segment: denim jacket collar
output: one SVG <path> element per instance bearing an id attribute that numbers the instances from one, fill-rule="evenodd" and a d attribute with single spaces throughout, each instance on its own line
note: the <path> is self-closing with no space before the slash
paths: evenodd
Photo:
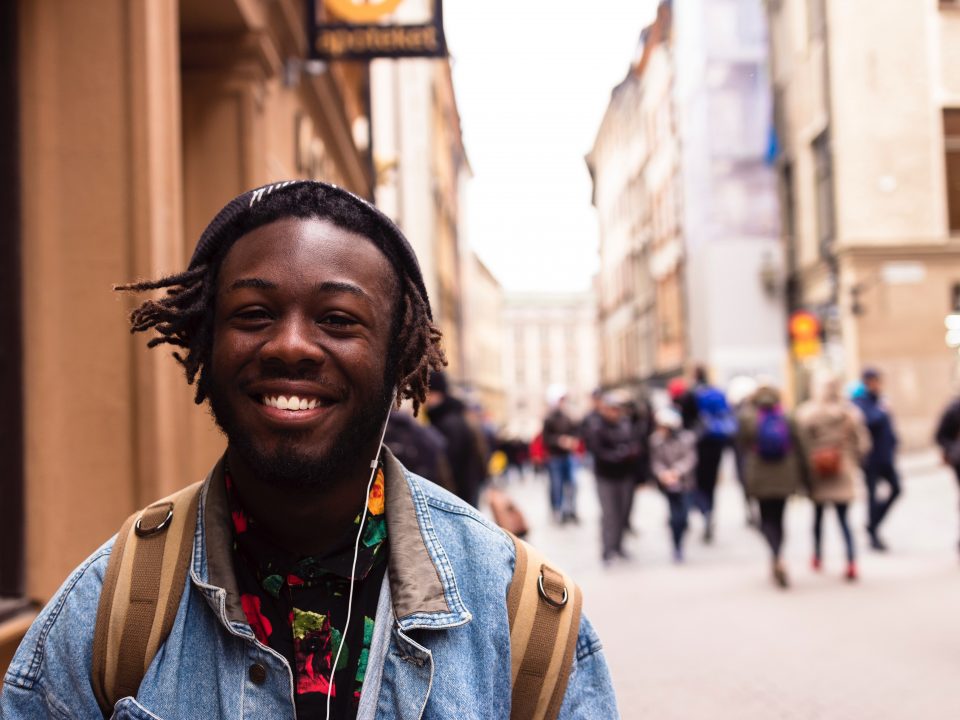
<path id="1" fill-rule="evenodd" d="M 415 477 L 406 470 L 388 449 L 384 447 L 383 456 L 387 521 L 389 529 L 390 555 L 388 562 L 388 575 L 394 615 L 401 630 L 450 628 L 468 623 L 473 617 L 462 601 L 450 561 L 439 541 L 431 520 L 426 498 Z M 208 475 L 201 491 L 191 576 L 192 583 L 205 597 L 220 620 L 234 632 L 252 636 L 246 622 L 232 565 L 230 520 L 223 479 L 224 458 L 221 458 Z"/>

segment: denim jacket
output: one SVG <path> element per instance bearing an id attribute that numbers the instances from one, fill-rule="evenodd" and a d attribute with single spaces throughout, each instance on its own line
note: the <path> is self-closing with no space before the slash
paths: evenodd
<path id="1" fill-rule="evenodd" d="M 510 640 L 505 599 L 516 555 L 510 537 L 451 494 L 407 471 L 389 452 L 385 452 L 386 511 L 391 543 L 388 572 L 381 591 L 367 671 L 358 712 L 359 720 L 472 719 L 510 717 Z M 122 698 L 111 716 L 118 719 L 261 718 L 273 720 L 295 718 L 292 672 L 285 658 L 256 640 L 242 610 L 230 559 L 230 528 L 220 462 L 209 475 L 201 492 L 191 568 L 171 632 L 148 668 L 136 697 Z M 0 703 L 0 720 L 27 718 L 94 719 L 102 717 L 91 687 L 90 674 L 94 624 L 101 587 L 112 546 L 112 539 L 90 556 L 66 581 L 29 630 L 6 673 Z M 612 686 L 598 637 L 584 616 L 560 718 L 618 718 Z"/>

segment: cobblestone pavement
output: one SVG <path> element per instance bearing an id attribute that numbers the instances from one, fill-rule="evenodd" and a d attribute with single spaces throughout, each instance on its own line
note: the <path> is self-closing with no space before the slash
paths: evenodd
<path id="1" fill-rule="evenodd" d="M 788 504 L 786 554 L 791 572 L 791 589 L 782 592 L 771 585 L 765 545 L 758 534 L 746 526 L 742 495 L 727 466 L 718 492 L 717 531 L 713 546 L 702 545 L 700 517 L 693 517 L 685 565 L 671 563 L 665 501 L 654 491 L 639 492 L 632 520 L 638 532 L 626 545 L 633 559 L 605 570 L 599 562 L 599 510 L 590 472 L 579 472 L 581 524 L 556 527 L 548 519 L 545 478 L 512 483 L 508 490 L 523 509 L 533 530 L 529 539 L 575 576 L 585 592 L 585 609 L 604 643 L 623 718 L 772 720 L 953 719 L 960 718 L 960 564 L 957 551 L 959 528 L 957 482 L 930 451 L 903 459 L 904 495 L 891 512 L 883 533 L 892 551 L 882 556 L 865 547 L 863 499 L 851 509 L 859 553 L 861 579 L 853 584 L 843 581 L 843 546 L 833 514 L 825 517 L 825 569 L 819 575 L 810 570 L 812 507 L 803 497 Z"/>

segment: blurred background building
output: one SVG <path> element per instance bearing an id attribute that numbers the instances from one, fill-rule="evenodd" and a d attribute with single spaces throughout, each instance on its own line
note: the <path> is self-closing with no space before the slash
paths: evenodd
<path id="1" fill-rule="evenodd" d="M 955 377 L 958 355 L 944 343 L 944 317 L 960 305 L 960 96 L 960 13 L 955 2 L 768 0 L 778 147 L 777 162 L 781 188 L 788 309 L 811 309 L 824 327 L 824 356 L 795 363 L 798 390 L 803 393 L 811 370 L 825 364 L 854 378 L 865 364 L 878 367 L 887 376 L 887 391 L 905 439 L 910 446 L 929 443 L 931 423 Z"/>
<path id="2" fill-rule="evenodd" d="M 776 175 L 768 156 L 772 127 L 772 107 L 767 58 L 768 48 L 763 0 L 678 0 L 674 5 L 672 44 L 675 69 L 674 94 L 681 156 L 682 200 L 682 231 L 686 252 L 685 283 L 690 360 L 707 365 L 715 381 L 724 385 L 736 375 L 765 376 L 782 383 L 788 360 L 784 340 L 785 316 L 781 295 L 764 278 L 782 267 Z"/>
<path id="3" fill-rule="evenodd" d="M 760 0 L 686 0 L 659 5 L 656 20 L 642 31 L 637 53 L 623 82 L 615 88 L 587 162 L 594 182 L 593 199 L 600 227 L 600 269 L 597 280 L 601 381 L 605 387 L 638 387 L 680 374 L 690 363 L 703 363 L 722 384 L 738 374 L 782 378 L 786 367 L 785 320 L 782 299 L 764 278 L 781 267 L 776 176 L 768 159 L 772 121 L 764 10 Z"/>
<path id="4" fill-rule="evenodd" d="M 503 373 L 504 321 L 504 291 L 497 279 L 475 253 L 470 251 L 464 264 L 463 293 L 464 329 L 463 338 L 464 376 L 469 379 L 465 388 L 471 400 L 480 404 L 486 412 L 488 418 L 496 427 L 502 427 L 508 416 L 506 402 L 506 388 L 511 382 Z"/>
<path id="5" fill-rule="evenodd" d="M 547 409 L 547 392 L 552 386 L 567 393 L 567 409 L 573 417 L 582 417 L 590 408 L 590 393 L 598 384 L 597 361 L 596 313 L 594 297 L 589 293 L 506 293 L 504 301 L 502 348 L 506 414 L 505 437 L 529 440 L 540 432 Z"/>

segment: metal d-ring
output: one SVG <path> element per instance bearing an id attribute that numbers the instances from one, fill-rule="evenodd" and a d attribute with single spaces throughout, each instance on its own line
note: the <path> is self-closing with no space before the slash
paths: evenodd
<path id="1" fill-rule="evenodd" d="M 557 601 L 550 597 L 544 588 L 543 583 L 544 577 L 542 571 L 538 578 L 538 590 L 542 598 L 551 606 L 559 609 L 564 607 L 568 601 L 568 594 L 566 586 L 563 587 L 563 596 L 561 601 Z"/>
<path id="2" fill-rule="evenodd" d="M 137 519 L 134 527 L 136 535 L 140 537 L 148 537 L 163 531 L 169 526 L 173 518 L 173 509 L 171 505 L 168 509 L 166 517 L 158 524 L 151 528 L 142 528 L 141 522 L 146 511 Z"/>

